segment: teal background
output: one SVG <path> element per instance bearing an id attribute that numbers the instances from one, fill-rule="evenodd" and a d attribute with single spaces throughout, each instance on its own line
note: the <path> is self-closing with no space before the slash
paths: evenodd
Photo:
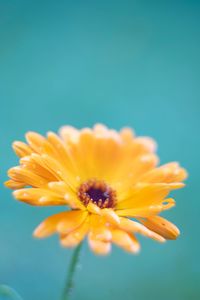
<path id="1" fill-rule="evenodd" d="M 76 277 L 76 288 L 72 299 L 103 300 L 146 300 L 160 299 L 183 300 L 200 299 L 199 230 L 199 214 L 200 210 L 199 189 L 199 159 L 200 147 L 199 130 L 200 120 L 200 1 L 147 1 L 110 1 L 44 1 L 0 0 L 0 163 L 1 183 L 7 179 L 6 170 L 18 162 L 11 148 L 12 140 L 23 140 L 26 131 L 34 130 L 44 134 L 49 130 L 57 131 L 61 125 L 70 124 L 78 127 L 91 126 L 98 121 L 117 129 L 125 125 L 133 127 L 139 135 L 150 135 L 158 141 L 161 163 L 177 160 L 188 169 L 190 175 L 185 189 L 175 192 L 177 207 L 164 215 L 180 227 L 182 234 L 177 241 L 170 241 L 163 245 L 141 237 L 142 251 L 138 256 L 129 255 L 114 247 L 112 254 L 104 258 L 94 256 L 85 244 L 82 254 L 80 267 Z M 12 286 L 22 295 L 24 300 L 57 300 L 61 291 L 72 251 L 60 248 L 56 237 L 38 241 L 33 239 L 31 234 L 36 225 L 46 217 L 60 210 L 56 208 L 43 208 L 31 207 L 13 200 L 11 192 L 1 185 L 0 198 L 0 282 Z"/>

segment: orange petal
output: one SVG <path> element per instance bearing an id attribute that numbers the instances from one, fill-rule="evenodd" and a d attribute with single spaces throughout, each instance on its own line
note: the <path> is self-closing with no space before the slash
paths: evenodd
<path id="1" fill-rule="evenodd" d="M 12 189 L 16 190 L 14 189 L 20 189 L 24 187 L 25 186 L 27 185 L 25 183 L 12 180 L 9 180 L 5 182 L 4 185 L 9 188 Z"/>
<path id="2" fill-rule="evenodd" d="M 187 173 L 185 169 L 181 168 L 177 162 L 171 162 L 157 168 L 145 174 L 141 179 L 142 182 L 149 182 L 153 183 L 157 182 L 157 183 L 161 182 L 170 183 L 176 182 L 180 182 L 186 179 L 187 177 Z"/>
<path id="3" fill-rule="evenodd" d="M 111 223 L 111 224 L 118 225 L 120 222 L 120 220 L 118 216 L 114 211 L 115 210 L 111 209 L 105 208 L 106 209 L 101 209 L 101 215 L 105 217 L 107 221 Z"/>
<path id="4" fill-rule="evenodd" d="M 168 184 L 159 183 L 157 184 L 138 184 L 129 190 L 129 192 L 127 198 L 117 203 L 117 209 L 121 209 L 138 208 L 156 204 L 161 202 L 169 193 L 174 187 L 172 185 L 172 187 Z"/>
<path id="5" fill-rule="evenodd" d="M 69 233 L 80 226 L 85 220 L 87 218 L 88 214 L 86 211 L 77 210 L 73 210 L 68 212 L 67 213 L 66 218 L 62 219 L 57 225 L 57 231 L 62 234 L 67 234 Z"/>
<path id="6" fill-rule="evenodd" d="M 85 210 L 85 207 L 78 198 L 77 195 L 65 182 L 61 181 L 56 181 L 54 182 L 50 182 L 49 181 L 48 186 L 50 189 L 52 191 L 62 198 L 64 198 L 65 201 L 71 208 L 76 209 L 78 208 L 79 209 Z"/>
<path id="7" fill-rule="evenodd" d="M 43 161 L 51 172 L 52 172 L 57 179 L 59 181 L 63 181 L 67 183 L 71 188 L 73 190 L 76 192 L 77 185 L 79 184 L 76 177 L 62 164 L 51 156 L 44 154 L 41 155 Z"/>
<path id="8" fill-rule="evenodd" d="M 161 201 L 160 203 L 152 205 L 138 207 L 134 208 L 117 210 L 116 212 L 118 216 L 133 217 L 146 217 L 154 215 L 159 213 L 162 211 L 167 210 L 175 206 L 175 200 L 171 198 L 169 198 Z"/>
<path id="9" fill-rule="evenodd" d="M 90 213 L 95 214 L 101 214 L 101 210 L 98 206 L 91 202 L 89 202 L 88 206 L 87 204 L 87 209 Z"/>
<path id="10" fill-rule="evenodd" d="M 23 157 L 31 154 L 33 151 L 28 145 L 20 141 L 15 141 L 12 145 L 13 149 L 15 152 L 19 157 Z"/>
<path id="11" fill-rule="evenodd" d="M 127 144 L 132 142 L 134 138 L 134 133 L 132 129 L 127 127 L 128 128 L 122 128 L 120 131 L 120 135 L 123 141 L 123 142 Z"/>
<path id="12" fill-rule="evenodd" d="M 150 230 L 143 225 L 139 223 L 134 221 L 127 218 L 120 218 L 120 223 L 119 227 L 125 231 L 136 233 L 139 233 L 145 236 L 153 239 L 159 242 L 165 242 L 165 240 L 163 237 L 156 233 Z"/>
<path id="13" fill-rule="evenodd" d="M 56 232 L 56 228 L 58 223 L 62 221 L 64 219 L 68 217 L 68 213 L 70 212 L 63 212 L 59 213 L 49 217 L 42 222 L 35 230 L 33 234 L 35 237 L 40 238 L 48 237 L 49 236 Z"/>
<path id="14" fill-rule="evenodd" d="M 70 142 L 77 143 L 77 142 L 79 138 L 79 131 L 75 128 L 71 126 L 64 126 L 59 129 L 59 134 L 67 146 L 69 143 Z"/>
<path id="15" fill-rule="evenodd" d="M 149 152 L 155 152 L 157 149 L 157 145 L 155 141 L 156 140 L 151 139 L 153 138 L 147 137 L 139 136 L 141 137 L 137 137 L 136 139 L 137 143 L 139 143 L 145 147 Z"/>
<path id="16" fill-rule="evenodd" d="M 100 255 L 105 255 L 109 254 L 109 253 L 111 250 L 111 244 L 110 242 L 106 242 L 99 240 L 93 239 L 90 234 L 88 237 L 88 242 L 91 249 L 95 254 Z"/>
<path id="17" fill-rule="evenodd" d="M 116 229 L 114 230 L 112 230 L 112 242 L 114 243 L 125 250 L 129 252 L 136 253 L 138 253 L 140 249 L 140 246 L 138 242 L 134 236 L 122 230 Z"/>
<path id="18" fill-rule="evenodd" d="M 52 156 L 55 156 L 56 154 L 53 148 L 49 142 L 48 142 L 46 138 L 39 134 L 35 132 L 27 132 L 26 135 L 26 139 L 30 146 L 33 150 L 35 152 L 40 154 L 44 153 Z"/>
<path id="19" fill-rule="evenodd" d="M 24 169 L 23 167 L 17 166 L 18 167 L 14 167 L 8 170 L 8 176 L 12 179 L 16 181 L 19 181 L 31 186 L 36 187 L 41 187 L 45 186 L 48 182 L 47 180 L 31 171 Z"/>
<path id="20" fill-rule="evenodd" d="M 106 226 L 106 223 L 104 218 L 100 216 L 96 215 L 91 215 L 90 220 L 90 238 L 93 240 L 100 240 L 106 242 L 111 241 L 112 235 L 110 230 L 108 226 Z"/>
<path id="21" fill-rule="evenodd" d="M 89 177 L 93 178 L 97 175 L 96 173 L 95 154 L 96 154 L 95 150 L 96 142 L 95 137 L 92 130 L 88 128 L 85 128 L 80 131 L 80 135 L 79 139 L 77 155 L 76 161 L 78 162 L 79 172 L 82 178 L 84 178 L 84 181 L 88 179 Z M 80 169 L 84 170 L 84 172 L 80 173 Z"/>
<path id="22" fill-rule="evenodd" d="M 67 247 L 74 247 L 78 245 L 85 237 L 88 231 L 89 227 L 89 218 L 87 218 L 80 226 L 73 231 L 66 235 L 62 235 L 60 241 L 62 246 Z"/>
<path id="23" fill-rule="evenodd" d="M 24 156 L 24 157 L 20 159 L 20 165 L 22 165 L 22 168 L 28 171 L 32 172 L 37 175 L 43 178 L 48 181 L 55 181 L 56 179 L 52 172 L 49 171 L 42 161 L 41 156 L 37 154 L 34 153 L 28 156 Z"/>
<path id="24" fill-rule="evenodd" d="M 60 197 L 56 194 L 47 189 L 37 188 L 26 188 L 24 189 L 20 189 L 13 192 L 14 197 L 19 200 L 27 203 L 32 205 L 39 206 L 59 205 L 66 205 L 68 204 L 66 200 L 65 199 Z"/>
<path id="25" fill-rule="evenodd" d="M 52 132 L 48 132 L 47 137 L 47 138 L 49 142 L 52 146 L 57 154 L 56 158 L 60 161 L 60 163 L 65 165 L 65 168 L 71 171 L 72 172 L 77 172 L 76 163 L 77 162 L 74 162 L 69 150 L 69 147 L 66 147 L 65 143 L 63 141 L 59 136 Z"/>
<path id="26" fill-rule="evenodd" d="M 177 238 L 179 236 L 180 232 L 178 228 L 173 224 L 165 219 L 159 216 L 153 216 L 141 221 L 146 227 L 162 236 L 166 239 L 173 240 Z"/>

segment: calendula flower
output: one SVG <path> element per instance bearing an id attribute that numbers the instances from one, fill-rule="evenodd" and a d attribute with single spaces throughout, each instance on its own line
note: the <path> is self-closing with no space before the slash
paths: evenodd
<path id="1" fill-rule="evenodd" d="M 34 232 L 34 237 L 43 238 L 58 232 L 61 243 L 64 247 L 75 247 L 87 236 L 90 248 L 97 254 L 103 255 L 110 252 L 113 243 L 132 253 L 138 253 L 140 246 L 135 235 L 138 233 L 162 243 L 167 239 L 174 240 L 180 234 L 177 227 L 159 215 L 163 211 L 167 210 L 175 205 L 175 200 L 168 196 L 170 191 L 185 186 L 182 182 L 187 176 L 186 171 L 175 162 L 169 163 L 158 167 L 158 158 L 155 153 L 156 145 L 152 139 L 147 137 L 136 137 L 130 128 L 126 128 L 118 132 L 109 129 L 102 125 L 95 125 L 93 129 L 86 128 L 79 130 L 69 126 L 62 127 L 58 135 L 48 131 L 46 138 L 34 132 L 28 132 L 26 136 L 27 144 L 17 141 L 12 144 L 16 153 L 20 158 L 20 165 L 12 168 L 8 172 L 10 179 L 5 183 L 7 187 L 14 189 L 15 198 L 31 205 L 40 206 L 64 206 L 64 211 L 49 217 L 40 224 Z"/>

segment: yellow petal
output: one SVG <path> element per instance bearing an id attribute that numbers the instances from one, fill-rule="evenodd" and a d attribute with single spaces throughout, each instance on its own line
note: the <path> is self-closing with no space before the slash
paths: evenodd
<path id="1" fill-rule="evenodd" d="M 96 160 L 95 153 L 95 138 L 93 133 L 91 129 L 87 128 L 85 128 L 80 131 L 80 134 L 78 146 L 79 152 L 77 149 L 76 153 L 77 152 L 76 160 L 78 164 L 78 168 L 82 170 L 82 173 L 79 172 L 83 180 L 87 180 L 89 178 L 93 178 L 97 175 L 96 171 L 95 158 Z"/>
<path id="2" fill-rule="evenodd" d="M 48 185 L 49 189 L 65 200 L 66 202 L 71 208 L 76 209 L 80 209 L 85 210 L 85 207 L 78 198 L 77 195 L 65 182 L 61 181 L 56 181 L 58 182 L 50 182 Z"/>
<path id="3" fill-rule="evenodd" d="M 72 190 L 76 191 L 76 189 L 79 183 L 77 180 L 77 178 L 61 164 L 60 164 L 58 160 L 56 160 L 52 157 L 45 154 L 41 156 L 43 160 L 43 161 L 49 169 L 54 175 L 57 179 L 59 181 L 63 181 L 67 183 L 71 188 Z"/>
<path id="4" fill-rule="evenodd" d="M 91 215 L 90 220 L 90 238 L 93 240 L 100 240 L 106 242 L 111 241 L 112 235 L 110 230 L 108 226 L 106 226 L 106 223 L 104 218 L 100 216 L 96 215 Z"/>
<path id="5" fill-rule="evenodd" d="M 151 152 L 155 152 L 157 149 L 157 145 L 155 141 L 156 140 L 151 139 L 153 138 L 147 137 L 140 137 L 142 136 L 136 138 L 137 143 L 138 143 L 144 146 L 144 149 L 145 147 L 147 151 Z"/>
<path id="6" fill-rule="evenodd" d="M 120 135 L 124 143 L 129 144 L 127 143 L 132 143 L 132 142 L 134 138 L 134 133 L 132 129 L 127 127 L 128 128 L 122 128 L 120 131 Z"/>
<path id="7" fill-rule="evenodd" d="M 185 169 L 181 168 L 177 162 L 171 162 L 153 170 L 152 170 L 143 176 L 141 179 L 142 182 L 156 183 L 163 182 L 167 183 L 180 182 L 183 180 L 185 180 L 187 177 L 187 173 Z"/>
<path id="8" fill-rule="evenodd" d="M 102 216 L 104 216 L 106 220 L 112 224 L 117 225 L 120 223 L 120 220 L 118 216 L 114 211 L 115 210 L 111 209 L 105 208 L 106 209 L 101 209 L 101 211 L 100 211 Z"/>
<path id="9" fill-rule="evenodd" d="M 62 235 L 60 241 L 62 246 L 65 247 L 74 247 L 78 245 L 85 237 L 88 232 L 89 226 L 89 218 L 87 218 L 80 226 L 73 231 L 66 235 Z"/>
<path id="10" fill-rule="evenodd" d="M 162 236 L 166 239 L 173 240 L 177 238 L 179 236 L 180 232 L 178 228 L 173 224 L 165 219 L 159 216 L 153 216 L 141 221 L 146 227 Z"/>
<path id="11" fill-rule="evenodd" d="M 9 180 L 7 181 L 3 184 L 7 187 L 11 189 L 20 189 L 24 187 L 25 186 L 27 185 L 25 183 L 13 180 Z"/>
<path id="12" fill-rule="evenodd" d="M 159 242 L 165 242 L 165 240 L 163 237 L 156 233 L 150 230 L 143 225 L 137 222 L 131 220 L 127 218 L 120 218 L 120 224 L 119 226 L 122 230 L 130 232 L 142 234 L 142 235 L 153 239 Z"/>
<path id="13" fill-rule="evenodd" d="M 93 129 L 94 133 L 98 136 L 99 134 L 99 136 L 104 137 L 107 133 L 108 135 L 108 129 L 104 124 L 98 123 L 94 125 Z"/>
<path id="14" fill-rule="evenodd" d="M 68 217 L 69 212 L 62 212 L 60 213 L 59 213 L 49 217 L 40 224 L 35 230 L 33 234 L 35 237 L 40 238 L 48 237 L 49 236 L 56 232 L 57 224 L 63 220 Z"/>
<path id="15" fill-rule="evenodd" d="M 116 212 L 118 216 L 135 217 L 146 217 L 154 215 L 159 213 L 162 211 L 167 210 L 175 206 L 175 202 L 174 199 L 170 198 L 162 200 L 160 203 L 144 206 L 134 208 L 117 210 Z"/>
<path id="16" fill-rule="evenodd" d="M 59 133 L 61 137 L 67 146 L 70 142 L 74 143 L 78 143 L 77 142 L 79 138 L 79 131 L 75 128 L 71 126 L 64 126 L 60 128 Z"/>
<path id="17" fill-rule="evenodd" d="M 28 145 L 20 141 L 15 141 L 12 145 L 13 148 L 15 152 L 19 157 L 23 157 L 31 154 L 33 151 Z"/>
<path id="18" fill-rule="evenodd" d="M 19 200 L 27 203 L 31 205 L 40 206 L 60 205 L 66 205 L 68 204 L 66 200 L 65 199 L 60 197 L 56 194 L 46 189 L 38 188 L 26 188 L 24 189 L 20 189 L 13 192 L 14 197 Z"/>
<path id="19" fill-rule="evenodd" d="M 117 209 L 122 209 L 135 208 L 142 207 L 159 203 L 164 199 L 173 188 L 174 187 L 170 187 L 170 185 L 166 184 L 138 184 L 129 190 L 129 192 L 127 198 L 121 201 L 118 201 L 117 205 Z"/>
<path id="20" fill-rule="evenodd" d="M 48 142 L 46 138 L 39 134 L 35 132 L 28 132 L 26 135 L 26 139 L 30 146 L 33 151 L 40 154 L 44 153 L 51 156 L 55 156 L 56 154 L 53 148 L 49 142 Z"/>
<path id="21" fill-rule="evenodd" d="M 92 239 L 90 235 L 88 237 L 88 242 L 91 249 L 95 254 L 100 255 L 105 255 L 109 254 L 109 253 L 111 250 L 111 243 L 109 242 L 105 242 L 100 240 Z"/>
<path id="22" fill-rule="evenodd" d="M 55 181 L 56 179 L 56 178 L 52 172 L 46 167 L 42 160 L 40 155 L 34 153 L 28 156 L 24 156 L 24 157 L 20 159 L 20 163 L 22 166 L 22 168 L 28 171 L 33 172 L 37 175 L 43 178 L 48 181 Z"/>
<path id="23" fill-rule="evenodd" d="M 30 171 L 25 169 L 22 167 L 17 166 L 10 169 L 9 168 L 8 174 L 10 178 L 16 181 L 22 182 L 26 184 L 27 186 L 40 187 L 44 187 L 48 182 L 46 179 L 34 173 L 34 171 Z"/>
<path id="24" fill-rule="evenodd" d="M 64 196 L 64 198 L 70 207 L 74 209 L 79 209 L 83 210 L 87 209 L 85 207 L 77 197 L 78 196 L 74 196 L 73 193 L 67 192 Z"/>
<path id="25" fill-rule="evenodd" d="M 68 187 L 67 184 L 63 181 L 52 181 L 54 182 L 49 182 L 48 185 L 49 188 L 56 193 L 57 193 L 63 197 L 64 197 L 66 193 L 69 189 L 69 185 Z"/>
<path id="26" fill-rule="evenodd" d="M 101 210 L 98 206 L 91 202 L 89 202 L 88 206 L 87 204 L 87 209 L 90 213 L 95 214 L 101 214 Z"/>
<path id="27" fill-rule="evenodd" d="M 123 200 L 129 196 L 130 192 L 130 187 L 132 187 L 139 182 L 140 182 L 140 177 L 144 174 L 150 170 L 152 170 L 157 165 L 158 161 L 158 157 L 154 154 L 150 153 L 147 154 L 140 155 L 133 159 L 132 160 L 132 156 L 127 155 L 127 159 L 118 170 L 117 177 L 118 175 L 118 181 L 122 182 L 121 186 L 117 187 L 118 193 L 119 194 L 118 199 L 119 201 Z M 115 173 L 116 175 L 116 170 Z"/>
<path id="28" fill-rule="evenodd" d="M 96 137 L 95 141 L 94 150 L 94 162 L 95 172 L 93 176 L 96 178 L 110 182 L 111 181 L 112 183 L 117 176 L 116 171 L 116 163 L 117 161 L 120 165 L 123 158 L 122 155 L 122 151 L 121 144 L 113 138 L 111 137 Z"/>
<path id="29" fill-rule="evenodd" d="M 140 249 L 140 246 L 138 242 L 134 236 L 122 230 L 116 229 L 114 230 L 112 230 L 112 239 L 113 243 L 114 243 L 125 250 L 129 252 L 136 253 L 138 253 Z"/>
<path id="30" fill-rule="evenodd" d="M 84 222 L 88 215 L 89 214 L 85 211 L 78 210 L 75 210 L 67 212 L 66 217 L 61 220 L 60 221 L 57 225 L 57 230 L 59 233 L 66 234 L 70 233 L 72 231 L 77 228 Z"/>
<path id="31" fill-rule="evenodd" d="M 62 139 L 54 133 L 52 132 L 48 132 L 47 137 L 48 140 L 54 149 L 56 154 L 57 154 L 56 158 L 60 161 L 61 164 L 65 165 L 65 168 L 69 170 L 73 173 L 76 172 L 77 172 L 76 163 L 73 159 L 72 155 L 70 154 L 69 147 L 66 147 L 66 146 Z"/>
<path id="32" fill-rule="evenodd" d="M 113 175 L 111 180 L 110 178 L 110 182 L 113 188 L 117 190 L 118 194 L 118 202 L 119 202 L 129 197 L 130 191 L 131 188 L 140 181 L 140 177 L 145 173 L 152 169 L 156 166 L 158 162 L 158 158 L 155 154 L 149 153 L 145 153 L 141 155 L 136 155 L 136 156 L 131 152 L 134 150 L 127 148 L 129 147 L 124 147 L 122 150 L 121 159 L 120 157 L 119 162 L 117 165 L 117 169 L 115 165 L 115 170 L 113 171 Z"/>

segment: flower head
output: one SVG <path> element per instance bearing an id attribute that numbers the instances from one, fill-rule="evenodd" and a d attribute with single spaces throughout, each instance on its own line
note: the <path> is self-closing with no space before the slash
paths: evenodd
<path id="1" fill-rule="evenodd" d="M 34 237 L 43 238 L 58 232 L 61 244 L 66 247 L 76 247 L 87 235 L 90 248 L 97 254 L 106 254 L 110 252 L 112 242 L 129 252 L 138 253 L 140 246 L 135 235 L 139 233 L 162 243 L 167 239 L 176 239 L 179 234 L 177 227 L 159 215 L 162 211 L 169 209 L 175 205 L 174 199 L 168 197 L 170 191 L 185 186 L 182 182 L 187 176 L 186 171 L 175 162 L 169 163 L 158 167 L 158 158 L 155 153 L 156 147 L 155 142 L 149 137 L 136 137 L 130 128 L 122 129 L 119 133 L 98 124 L 92 129 L 86 128 L 79 130 L 69 126 L 62 127 L 58 135 L 50 132 L 44 137 L 34 132 L 27 132 L 26 137 L 27 143 L 17 141 L 12 144 L 16 153 L 20 158 L 20 165 L 12 168 L 8 172 L 10 179 L 5 183 L 7 187 L 14 189 L 15 198 L 26 203 L 37 206 L 55 206 L 59 205 L 68 207 L 69 209 L 49 217 L 40 224 L 34 232 Z"/>

